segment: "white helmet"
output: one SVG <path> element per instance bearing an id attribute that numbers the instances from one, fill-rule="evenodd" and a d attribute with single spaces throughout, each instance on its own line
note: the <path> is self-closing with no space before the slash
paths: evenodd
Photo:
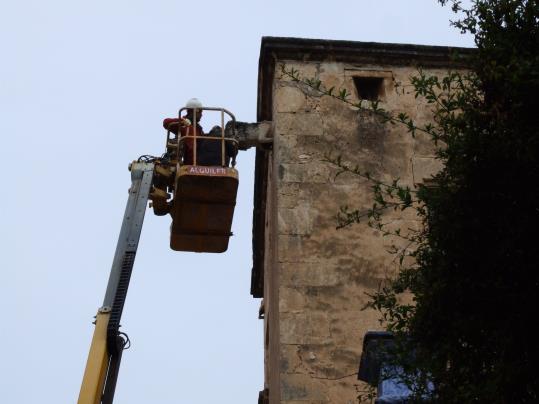
<path id="1" fill-rule="evenodd" d="M 203 108 L 203 104 L 202 103 L 199 99 L 195 98 L 192 98 L 188 100 L 185 106 L 185 108 L 191 108 L 189 109 L 195 108 L 200 109 L 198 108 Z"/>

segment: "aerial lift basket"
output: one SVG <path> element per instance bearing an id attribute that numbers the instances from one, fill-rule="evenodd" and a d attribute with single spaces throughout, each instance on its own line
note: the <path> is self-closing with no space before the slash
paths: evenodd
<path id="1" fill-rule="evenodd" d="M 172 218 L 170 247 L 177 251 L 208 252 L 218 253 L 226 251 L 228 246 L 237 193 L 239 179 L 238 172 L 234 167 L 237 148 L 237 140 L 233 137 L 225 137 L 224 118 L 225 113 L 232 117 L 233 131 L 235 136 L 235 118 L 230 112 L 222 108 L 199 108 L 199 110 L 212 110 L 221 112 L 221 137 L 203 136 L 198 136 L 195 129 L 191 135 L 181 137 L 178 142 L 178 155 L 181 155 L 181 144 L 192 137 L 193 151 L 193 165 L 183 165 L 180 158 L 177 166 L 171 214 Z M 221 147 L 221 164 L 209 166 L 197 165 L 197 138 L 206 141 L 219 142 Z M 230 142 L 235 146 L 232 158 L 232 167 L 228 167 L 228 160 L 226 154 L 226 142 Z M 196 125 L 196 119 L 197 109 L 194 109 L 195 121 L 192 125 Z M 185 107 L 178 112 L 180 116 Z"/>

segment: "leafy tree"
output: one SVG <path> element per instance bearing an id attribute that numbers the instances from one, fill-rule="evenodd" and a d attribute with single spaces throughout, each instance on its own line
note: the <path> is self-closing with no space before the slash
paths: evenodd
<path id="1" fill-rule="evenodd" d="M 452 24 L 463 32 L 474 34 L 477 53 L 469 59 L 470 73 L 450 72 L 441 79 L 421 72 L 411 80 L 417 96 L 424 97 L 434 110 L 434 121 L 421 127 L 404 114 L 395 116 L 369 101 L 352 102 L 345 89 L 326 88 L 318 79 L 300 77 L 297 71 L 283 68 L 282 72 L 291 79 L 358 108 L 373 111 L 389 124 L 405 124 L 412 136 L 418 131 L 428 133 L 437 146 L 437 155 L 445 165 L 429 187 L 423 186 L 415 190 L 400 185 L 398 180 L 388 183 L 379 181 L 356 165 L 342 161 L 339 156 L 327 156 L 327 161 L 346 172 L 369 179 L 373 183 L 374 205 L 369 211 L 342 209 L 338 216 L 340 228 L 366 219 L 385 234 L 409 240 L 408 248 L 394 250 L 400 257 L 401 267 L 397 277 L 374 293 L 370 305 L 380 311 L 388 329 L 396 334 L 400 353 L 397 360 L 418 400 L 426 398 L 443 403 L 518 403 L 539 402 L 539 356 L 534 328 L 539 307 L 539 259 L 537 255 L 539 224 L 539 119 L 535 99 L 539 93 L 539 0 L 472 0 L 465 5 L 457 0 L 438 0 L 443 5 L 450 5 L 458 18 Z M 387 209 L 415 209 L 423 221 L 424 229 L 416 233 L 386 230 L 381 218 Z M 398 296 L 410 292 L 414 302 L 406 305 Z M 435 385 L 434 393 L 427 388 L 429 380 Z"/>

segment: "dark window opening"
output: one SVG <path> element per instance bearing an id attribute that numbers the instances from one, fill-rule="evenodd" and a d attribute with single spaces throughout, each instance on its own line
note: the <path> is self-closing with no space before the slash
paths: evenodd
<path id="1" fill-rule="evenodd" d="M 373 101 L 380 100 L 384 95 L 384 89 L 383 85 L 384 79 L 380 77 L 354 77 L 353 79 L 358 95 L 359 99 L 363 99 Z"/>

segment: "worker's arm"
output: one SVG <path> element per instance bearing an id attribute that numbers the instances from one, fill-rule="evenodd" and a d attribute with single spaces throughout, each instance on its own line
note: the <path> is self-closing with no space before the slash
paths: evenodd
<path id="1" fill-rule="evenodd" d="M 190 120 L 186 118 L 166 118 L 163 122 L 163 126 L 165 129 L 170 131 L 176 134 L 178 134 L 179 128 L 181 126 L 190 126 L 191 124 Z"/>

